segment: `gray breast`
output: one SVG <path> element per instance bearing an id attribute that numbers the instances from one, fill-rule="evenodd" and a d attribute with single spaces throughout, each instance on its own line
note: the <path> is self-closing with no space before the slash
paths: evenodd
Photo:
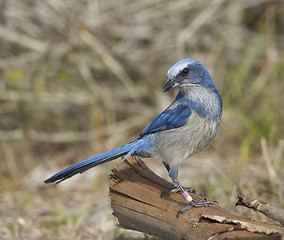
<path id="1" fill-rule="evenodd" d="M 170 130 L 158 132 L 155 137 L 154 141 L 155 149 L 151 156 L 155 157 L 158 160 L 168 163 L 170 165 L 175 165 L 179 164 L 193 154 L 198 152 L 202 150 L 210 144 L 215 136 L 218 130 L 221 121 L 211 121 L 201 117 L 193 111 L 190 117 L 188 122 L 182 127 Z"/>

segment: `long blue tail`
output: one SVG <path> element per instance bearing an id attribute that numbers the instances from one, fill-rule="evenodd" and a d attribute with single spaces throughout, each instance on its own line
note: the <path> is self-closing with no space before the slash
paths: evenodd
<path id="1" fill-rule="evenodd" d="M 63 170 L 44 181 L 46 183 L 51 183 L 55 182 L 58 183 L 67 179 L 71 177 L 76 174 L 81 173 L 91 168 L 107 162 L 115 159 L 119 157 L 127 154 L 132 148 L 134 143 L 136 142 L 133 142 L 118 148 L 91 158 L 78 163 Z"/>

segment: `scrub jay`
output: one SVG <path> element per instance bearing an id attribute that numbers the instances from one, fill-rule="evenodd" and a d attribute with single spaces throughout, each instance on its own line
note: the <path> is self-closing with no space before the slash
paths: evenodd
<path id="1" fill-rule="evenodd" d="M 188 205 L 178 211 L 178 214 L 183 212 L 193 207 L 209 207 L 217 201 L 208 201 L 204 199 L 198 201 L 194 201 L 188 192 L 200 194 L 191 188 L 184 188 L 177 179 L 178 171 L 182 161 L 209 146 L 216 135 L 220 125 L 222 110 L 222 98 L 213 80 L 205 66 L 197 60 L 191 59 L 183 59 L 172 66 L 167 73 L 167 82 L 163 89 L 164 92 L 176 87 L 179 91 L 174 101 L 144 129 L 136 140 L 123 146 L 83 161 L 65 169 L 46 180 L 45 183 L 60 182 L 65 180 L 76 174 L 81 173 L 91 168 L 115 159 L 121 156 L 124 156 L 123 160 L 130 156 L 137 156 L 145 158 L 154 158 L 162 162 L 165 166 L 176 188 L 165 192 L 168 194 L 181 191 L 183 197 L 187 200 Z"/>

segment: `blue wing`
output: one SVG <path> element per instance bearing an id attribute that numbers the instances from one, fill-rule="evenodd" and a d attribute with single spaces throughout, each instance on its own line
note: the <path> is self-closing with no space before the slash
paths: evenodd
<path id="1" fill-rule="evenodd" d="M 143 136 L 154 133 L 159 131 L 168 130 L 180 127 L 184 125 L 188 120 L 191 114 L 191 109 L 186 105 L 184 104 L 180 104 L 173 108 L 169 108 L 164 111 L 153 120 L 141 133 L 139 137 L 143 137 Z"/>

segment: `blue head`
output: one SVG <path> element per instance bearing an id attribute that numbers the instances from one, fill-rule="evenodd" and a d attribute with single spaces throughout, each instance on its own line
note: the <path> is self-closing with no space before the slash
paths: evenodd
<path id="1" fill-rule="evenodd" d="M 164 92 L 176 87 L 180 89 L 197 86 L 216 89 L 215 83 L 204 65 L 198 61 L 193 59 L 183 59 L 175 64 L 169 69 L 167 74 L 168 80 L 166 84 L 163 89 Z"/>
<path id="2" fill-rule="evenodd" d="M 167 74 L 168 80 L 166 84 L 163 89 L 164 92 L 176 87 L 180 90 L 176 98 L 177 101 L 185 103 L 201 117 L 205 118 L 209 118 L 215 121 L 220 119 L 222 111 L 222 98 L 212 78 L 204 65 L 198 61 L 193 59 L 185 59 L 178 62 L 172 66 L 169 70 Z"/>

